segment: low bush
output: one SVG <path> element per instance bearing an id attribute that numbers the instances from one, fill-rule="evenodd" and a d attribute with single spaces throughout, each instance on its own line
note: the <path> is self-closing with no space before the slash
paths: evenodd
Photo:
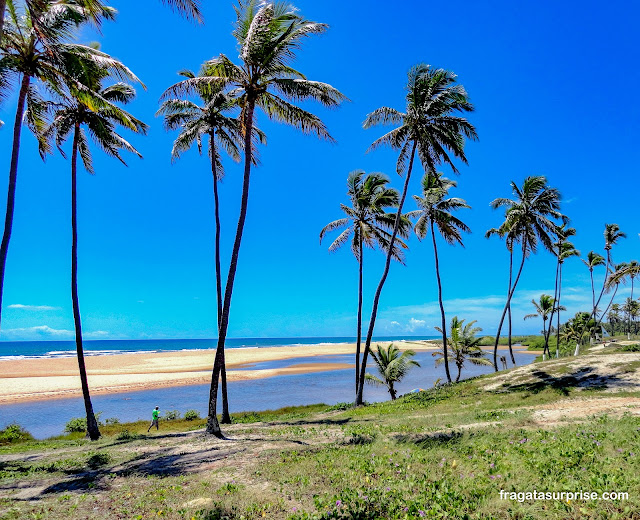
<path id="1" fill-rule="evenodd" d="M 32 435 L 18 424 L 11 424 L 7 426 L 7 427 L 0 431 L 0 445 L 3 445 L 29 441 L 34 439 Z"/>
<path id="2" fill-rule="evenodd" d="M 184 415 L 184 420 L 188 421 L 192 421 L 200 419 L 200 413 L 196 410 L 191 409 L 191 410 L 186 411 Z"/>
<path id="3" fill-rule="evenodd" d="M 168 421 L 172 421 L 179 420 L 181 417 L 180 412 L 177 410 L 170 410 L 164 413 L 164 420 Z"/>

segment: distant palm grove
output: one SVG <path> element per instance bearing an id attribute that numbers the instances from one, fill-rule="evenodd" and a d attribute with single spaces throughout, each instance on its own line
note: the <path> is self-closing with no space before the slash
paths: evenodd
<path id="1" fill-rule="evenodd" d="M 473 316 L 448 316 L 445 306 L 449 270 L 438 261 L 441 248 L 464 246 L 464 236 L 471 231 L 471 208 L 464 199 L 454 196 L 459 182 L 445 176 L 443 168 L 458 176 L 457 163 L 467 163 L 464 144 L 479 137 L 469 117 L 475 111 L 469 94 L 451 70 L 420 63 L 409 69 L 405 85 L 404 107 L 383 106 L 366 115 L 362 126 L 372 134 L 370 152 L 386 147 L 397 154 L 396 173 L 403 178 L 402 189 L 394 189 L 383 172 L 347 171 L 345 201 L 326 201 L 335 205 L 337 218 L 320 230 L 319 241 L 329 240 L 329 252 L 348 245 L 355 259 L 353 290 L 358 297 L 353 395 L 345 396 L 357 406 L 364 403 L 364 382 L 386 386 L 392 398 L 397 397 L 394 385 L 416 362 L 392 345 L 374 350 L 372 343 L 379 308 L 393 262 L 402 264 L 408 252 L 407 240 L 413 233 L 433 254 L 432 274 L 438 287 L 440 346 L 433 355 L 444 368 L 447 383 L 459 380 L 466 362 L 498 368 L 498 347 L 502 336 L 506 336 L 510 365 L 515 365 L 512 341 L 512 302 L 525 267 L 535 254 L 544 250 L 555 257 L 555 273 L 548 273 L 555 290 L 532 301 L 530 319 L 540 323 L 545 358 L 580 354 L 580 346 L 605 335 L 638 334 L 640 327 L 640 302 L 634 298 L 634 280 L 640 273 L 638 261 L 615 262 L 615 245 L 627 237 L 616 224 L 606 224 L 601 252 L 591 251 L 582 257 L 590 282 L 591 306 L 562 322 L 562 273 L 564 263 L 581 256 L 570 240 L 576 233 L 562 207 L 560 194 L 544 176 L 529 176 L 522 182 L 504 186 L 504 196 L 489 202 L 498 213 L 495 227 L 481 232 L 504 241 L 504 301 L 490 359 L 480 348 Z M 295 68 L 305 40 L 328 31 L 327 25 L 305 19 L 293 5 L 283 2 L 240 0 L 235 6 L 236 18 L 231 36 L 239 53 L 231 58 L 211 48 L 212 57 L 196 71 L 180 70 L 181 81 L 167 86 L 159 101 L 158 116 L 175 137 L 171 157 L 175 160 L 194 146 L 202 156 L 202 174 L 211 175 L 214 208 L 216 303 L 217 347 L 212 369 L 206 432 L 222 438 L 221 424 L 230 423 L 225 361 L 225 342 L 232 314 L 232 299 L 247 215 L 251 208 L 251 176 L 260 163 L 257 156 L 269 137 L 258 125 L 264 118 L 276 121 L 323 140 L 334 141 L 323 121 L 308 109 L 310 100 L 323 107 L 337 108 L 349 98 L 336 88 Z M 5 222 L 0 251 L 0 327 L 6 261 L 9 253 L 19 174 L 21 139 L 35 137 L 42 157 L 58 152 L 69 161 L 71 245 L 69 271 L 78 363 L 90 439 L 98 439 L 101 433 L 93 410 L 84 361 L 82 328 L 77 273 L 83 243 L 77 227 L 77 198 L 89 196 L 77 191 L 78 168 L 94 174 L 92 154 L 103 153 L 121 162 L 141 155 L 123 136 L 122 132 L 147 133 L 148 125 L 123 108 L 146 88 L 133 71 L 95 44 L 75 43 L 83 25 L 98 27 L 116 19 L 116 10 L 100 0 L 0 0 L 0 101 L 16 93 L 15 119 L 1 131 L 12 131 L 12 148 L 1 155 L 9 167 Z M 221 196 L 219 184 L 232 160 L 241 164 L 242 184 L 238 222 L 222 222 L 219 209 L 231 195 Z M 198 0 L 169 0 L 162 2 L 194 23 L 205 23 Z M 228 266 L 221 263 L 221 233 L 235 233 Z M 366 256 L 377 250 L 386 258 L 382 273 L 370 273 Z M 615 301 L 621 283 L 631 283 L 631 296 L 623 301 Z M 373 299 L 368 305 L 363 301 L 364 285 L 376 282 Z M 371 357 L 381 377 L 366 372 Z M 218 421 L 218 398 L 222 414 Z"/>

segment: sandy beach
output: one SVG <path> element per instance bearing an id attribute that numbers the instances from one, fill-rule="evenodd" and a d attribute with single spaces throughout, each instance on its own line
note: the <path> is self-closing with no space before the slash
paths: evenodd
<path id="1" fill-rule="evenodd" d="M 91 394 L 105 394 L 165 387 L 210 383 L 215 350 L 193 350 L 174 352 L 122 354 L 85 356 Z M 0 403 L 11 403 L 45 399 L 72 397 L 81 395 L 76 357 L 61 358 L 29 359 L 0 361 Z M 283 375 L 289 375 L 351 368 L 351 364 L 330 362 L 294 363 L 290 366 L 270 369 L 251 369 L 252 364 L 289 359 L 350 354 L 355 351 L 355 345 L 350 343 L 329 344 L 260 348 L 235 348 L 226 350 L 227 374 L 228 381 L 250 380 Z M 400 349 L 431 350 L 436 347 L 427 341 L 397 341 Z"/>

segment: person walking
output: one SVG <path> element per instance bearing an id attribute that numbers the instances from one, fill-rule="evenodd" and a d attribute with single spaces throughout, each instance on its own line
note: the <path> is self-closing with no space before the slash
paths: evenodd
<path id="1" fill-rule="evenodd" d="M 157 405 L 154 410 L 152 412 L 152 421 L 147 431 L 148 433 L 155 424 L 156 429 L 159 430 L 159 408 Z"/>

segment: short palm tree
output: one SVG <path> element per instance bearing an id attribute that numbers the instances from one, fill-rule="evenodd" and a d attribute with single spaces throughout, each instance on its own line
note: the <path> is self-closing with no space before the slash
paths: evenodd
<path id="1" fill-rule="evenodd" d="M 387 186 L 389 179 L 381 173 L 372 173 L 367 176 L 363 170 L 355 170 L 348 175 L 347 186 L 351 206 L 341 205 L 341 209 L 347 216 L 334 221 L 325 226 L 320 233 L 320 243 L 328 232 L 345 228 L 329 246 L 329 252 L 335 251 L 351 240 L 351 249 L 359 264 L 359 271 L 355 381 L 357 393 L 359 379 L 362 319 L 363 277 L 363 265 L 364 247 L 374 248 L 378 245 L 384 252 L 390 243 L 390 232 L 395 222 L 395 216 L 385 212 L 386 208 L 394 208 L 398 206 L 399 194 L 396 190 Z M 402 249 L 408 248 L 404 242 L 398 239 L 392 256 L 398 261 L 403 262 Z M 410 222 L 406 218 L 401 222 L 400 236 L 407 236 L 410 229 Z"/>
<path id="2" fill-rule="evenodd" d="M 420 209 L 406 214 L 411 218 L 418 218 L 414 229 L 417 236 L 422 240 L 430 233 L 432 238 L 439 303 L 441 314 L 441 330 L 443 341 L 444 364 L 448 382 L 451 382 L 447 345 L 446 320 L 443 299 L 436 235 L 436 228 L 444 240 L 451 245 L 458 244 L 463 245 L 461 232 L 470 232 L 469 227 L 451 213 L 457 210 L 470 207 L 463 198 L 448 197 L 449 190 L 457 186 L 457 182 L 435 173 L 426 173 L 422 180 L 422 195 L 413 197 Z"/>
<path id="3" fill-rule="evenodd" d="M 608 283 L 610 287 L 623 281 L 624 279 L 629 278 L 631 282 L 631 299 L 633 302 L 634 284 L 634 278 L 640 275 L 640 263 L 634 260 L 633 260 L 628 263 L 623 265 L 614 273 L 609 278 Z M 628 334 L 628 338 L 630 338 L 630 322 L 629 320 Z M 629 319 L 630 321 L 630 314 Z"/>
<path id="4" fill-rule="evenodd" d="M 547 329 L 551 327 L 550 317 L 556 305 L 554 298 L 550 295 L 542 294 L 538 303 L 533 298 L 531 301 L 536 311 L 535 313 L 528 314 L 524 316 L 524 320 L 540 317 L 543 321 L 543 327 L 542 331 L 545 339 L 544 352 L 545 353 L 550 355 L 548 340 L 549 335 Z M 549 320 L 549 326 L 547 327 L 547 323 Z"/>
<path id="5" fill-rule="evenodd" d="M 14 125 L 4 229 L 0 249 L 0 321 L 1 316 L 5 269 L 14 216 L 17 175 L 23 117 L 33 133 L 42 141 L 40 137 L 44 129 L 47 106 L 34 84 L 37 80 L 48 90 L 62 94 L 65 82 L 74 82 L 65 72 L 72 61 L 79 59 L 96 63 L 112 72 L 128 78 L 129 71 L 118 61 L 91 47 L 67 42 L 74 36 L 74 31 L 79 25 L 114 16 L 115 10 L 104 6 L 99 2 L 92 2 L 98 6 L 90 10 L 78 6 L 78 2 L 68 1 L 39 0 L 36 4 L 27 6 L 24 11 L 19 10 L 14 0 L 7 0 L 7 18 L 4 25 L 4 33 L 0 43 L 0 77 L 3 82 L 15 77 L 20 84 Z"/>
<path id="6" fill-rule="evenodd" d="M 271 119 L 291 125 L 305 133 L 311 133 L 330 141 L 334 141 L 322 121 L 316 116 L 293 103 L 298 101 L 315 100 L 328 107 L 337 107 L 347 98 L 336 89 L 325 83 L 309 80 L 301 73 L 291 67 L 297 51 L 307 37 L 325 32 L 327 25 L 310 21 L 301 17 L 293 6 L 283 2 L 261 2 L 257 0 L 242 0 L 236 8 L 237 19 L 233 33 L 238 43 L 242 65 L 237 65 L 223 54 L 209 61 L 204 68 L 204 77 L 189 78 L 175 85 L 166 91 L 163 97 L 182 97 L 195 92 L 204 84 L 228 85 L 233 95 L 238 98 L 245 153 L 243 184 L 239 218 L 226 285 L 210 394 L 206 433 L 222 436 L 217 418 L 216 405 L 218 380 L 229 321 L 231 299 L 248 206 L 249 187 L 254 154 L 252 140 L 256 107 L 260 109 Z"/>
<path id="7" fill-rule="evenodd" d="M 43 134 L 45 139 L 54 141 L 61 153 L 63 145 L 71 136 L 72 140 L 71 159 L 71 223 L 72 231 L 71 276 L 72 301 L 75 329 L 76 347 L 87 421 L 87 431 L 91 440 L 97 440 L 100 436 L 90 397 L 84 359 L 81 320 L 77 287 L 78 282 L 77 189 L 77 164 L 79 155 L 88 173 L 94 173 L 89 145 L 89 137 L 108 155 L 117 159 L 125 164 L 120 154 L 124 150 L 140 156 L 137 150 L 116 132 L 116 127 L 121 126 L 135 132 L 146 133 L 147 126 L 127 112 L 119 107 L 119 103 L 126 104 L 135 98 L 135 90 L 129 84 L 117 83 L 104 87 L 103 82 L 109 75 L 109 71 L 94 63 L 88 63 L 82 59 L 67 64 L 66 74 L 76 80 L 68 85 L 70 94 L 64 102 L 58 105 L 53 121 Z M 84 88 L 78 90 L 78 83 Z"/>
<path id="8" fill-rule="evenodd" d="M 371 355 L 378 369 L 379 377 L 366 373 L 364 377 L 365 381 L 371 384 L 382 386 L 386 386 L 393 401 L 397 396 L 396 390 L 394 385 L 402 380 L 411 368 L 421 366 L 415 360 L 411 359 L 416 353 L 412 350 L 407 350 L 402 352 L 392 343 L 386 349 L 377 345 L 377 354 L 372 351 Z"/>
<path id="9" fill-rule="evenodd" d="M 224 150 L 234 161 L 239 161 L 243 142 L 240 121 L 230 113 L 237 107 L 237 100 L 225 93 L 221 85 L 213 84 L 200 84 L 197 89 L 197 94 L 201 101 L 201 105 L 187 99 L 169 99 L 164 101 L 156 115 L 164 115 L 165 129 L 170 130 L 181 130 L 174 143 L 172 154 L 173 159 L 179 158 L 183 152 L 196 145 L 201 153 L 203 139 L 208 139 L 209 143 L 208 153 L 213 181 L 214 212 L 215 220 L 215 265 L 217 304 L 217 328 L 219 328 L 223 310 L 220 253 L 220 240 L 221 228 L 219 206 L 218 184 L 224 175 L 224 170 L 220 157 L 220 150 Z M 231 420 L 229 412 L 226 375 L 226 364 L 223 351 L 221 365 L 222 423 L 230 424 Z M 179 73 L 183 76 L 189 78 L 199 77 L 191 71 L 186 70 Z M 257 136 L 263 137 L 261 133 L 256 129 Z"/>
<path id="10" fill-rule="evenodd" d="M 477 338 L 475 335 L 483 329 L 479 327 L 474 327 L 476 320 L 470 322 L 465 325 L 465 320 L 455 316 L 451 319 L 450 326 L 450 342 L 451 358 L 457 368 L 457 375 L 455 382 L 459 381 L 462 369 L 467 361 L 478 366 L 492 366 L 492 362 L 485 358 L 485 354 L 479 345 L 481 338 Z M 444 348 L 431 353 L 436 359 L 436 366 L 446 362 L 447 354 Z M 441 327 L 435 327 L 438 331 L 442 333 Z"/>
<path id="11" fill-rule="evenodd" d="M 558 227 L 554 219 L 564 219 L 560 211 L 560 195 L 557 189 L 549 187 L 545 176 L 531 176 L 526 178 L 521 188 L 512 181 L 511 186 L 515 199 L 499 198 L 492 201 L 491 205 L 494 209 L 506 207 L 505 220 L 498 229 L 503 234 L 511 234 L 518 237 L 518 241 L 521 245 L 522 257 L 519 268 L 507 299 L 497 330 L 493 354 L 494 369 L 498 372 L 497 352 L 500 335 L 507 311 L 521 275 L 525 261 L 528 255 L 537 251 L 538 242 L 549 251 L 553 251 L 553 235 Z"/>
<path id="12" fill-rule="evenodd" d="M 371 145 L 370 150 L 386 146 L 398 151 L 397 170 L 400 175 L 406 170 L 405 181 L 396 216 L 396 220 L 391 239 L 392 246 L 395 241 L 400 225 L 403 207 L 407 194 L 416 153 L 425 170 L 435 172 L 439 164 L 446 163 L 450 165 L 453 171 L 458 172 L 451 155 L 466 163 L 466 156 L 464 152 L 465 138 L 476 140 L 477 134 L 474 126 L 458 114 L 473 111 L 473 106 L 464 87 L 456 83 L 457 77 L 453 72 L 442 69 L 435 69 L 423 63 L 410 68 L 406 90 L 406 110 L 402 112 L 389 107 L 382 107 L 369 114 L 363 125 L 365 129 L 381 124 L 385 125 L 394 124 L 395 128 L 378 139 Z M 355 405 L 363 405 L 364 372 L 375 325 L 381 293 L 389 273 L 392 248 L 387 255 L 385 267 L 374 296 L 372 311 L 366 339 L 359 387 Z"/>

